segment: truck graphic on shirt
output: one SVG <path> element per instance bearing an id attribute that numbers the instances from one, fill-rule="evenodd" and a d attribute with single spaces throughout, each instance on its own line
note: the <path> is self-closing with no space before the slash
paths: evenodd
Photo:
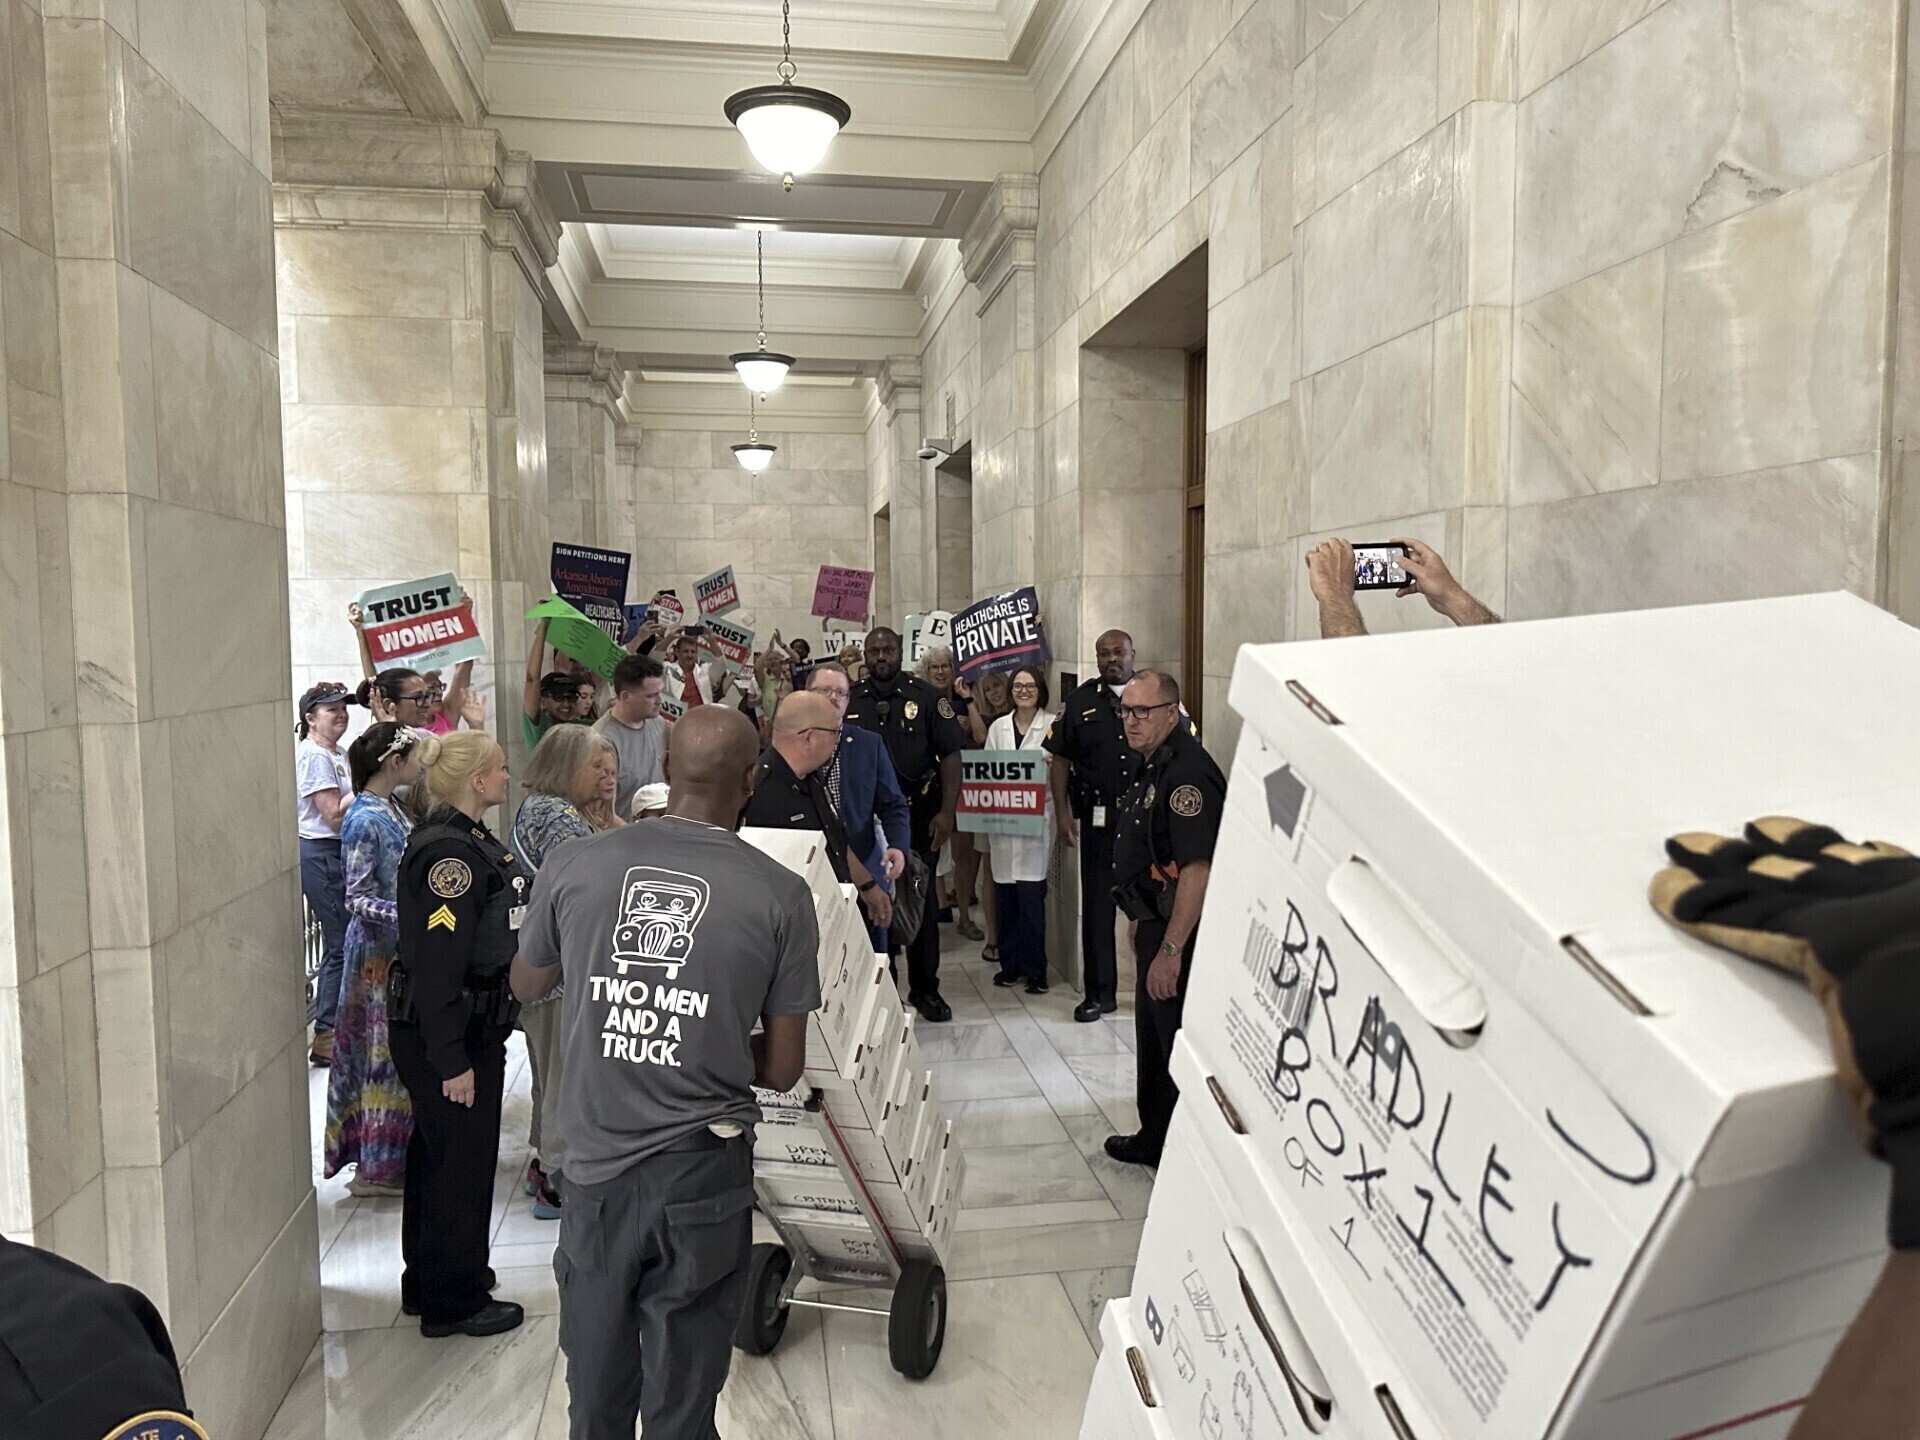
<path id="1" fill-rule="evenodd" d="M 709 883 L 700 877 L 651 866 L 634 866 L 627 871 L 623 885 L 620 910 L 613 937 L 612 961 L 623 978 L 633 965 L 665 970 L 668 981 L 674 980 L 690 956 L 696 928 L 710 901 Z"/>

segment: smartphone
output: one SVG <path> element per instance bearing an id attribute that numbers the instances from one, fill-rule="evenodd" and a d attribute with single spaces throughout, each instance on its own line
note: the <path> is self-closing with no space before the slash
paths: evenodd
<path id="1" fill-rule="evenodd" d="M 1405 545 L 1394 543 L 1354 545 L 1355 567 L 1355 588 L 1357 592 L 1398 589 L 1410 583 L 1411 578 L 1402 563 L 1408 552 Z"/>

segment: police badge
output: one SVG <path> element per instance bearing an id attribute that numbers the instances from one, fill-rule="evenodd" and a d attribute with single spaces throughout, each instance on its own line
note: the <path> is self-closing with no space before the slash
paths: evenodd
<path id="1" fill-rule="evenodd" d="M 943 696 L 937 703 L 937 710 L 942 719 L 951 720 L 955 718 L 955 713 L 950 701 Z"/>
<path id="2" fill-rule="evenodd" d="M 909 721 L 915 720 L 919 712 L 919 706 L 917 701 L 909 700 L 904 703 L 903 711 L 904 717 Z"/>

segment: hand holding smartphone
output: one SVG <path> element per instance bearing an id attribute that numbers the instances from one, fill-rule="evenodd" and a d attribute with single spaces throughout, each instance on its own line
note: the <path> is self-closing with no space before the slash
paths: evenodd
<path id="1" fill-rule="evenodd" d="M 1354 588 L 1356 592 L 1400 589 L 1411 582 L 1411 577 L 1402 563 L 1408 553 L 1406 545 L 1396 543 L 1354 544 L 1353 549 L 1355 569 Z"/>

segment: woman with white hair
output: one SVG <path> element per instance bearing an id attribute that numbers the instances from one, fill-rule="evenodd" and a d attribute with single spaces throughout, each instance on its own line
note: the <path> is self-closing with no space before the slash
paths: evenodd
<path id="1" fill-rule="evenodd" d="M 557 725 L 545 734 L 528 761 L 524 782 L 526 794 L 515 816 L 509 843 L 529 876 L 536 875 L 545 860 L 560 845 L 624 823 L 612 810 L 619 761 L 613 743 L 592 728 Z M 536 1219 L 559 1219 L 562 1211 L 558 1180 L 565 1159 L 558 1116 L 561 1083 L 559 986 L 550 996 L 522 1007 L 519 1023 L 527 1038 L 532 1089 L 529 1137 L 533 1154 L 522 1182 Z"/>

